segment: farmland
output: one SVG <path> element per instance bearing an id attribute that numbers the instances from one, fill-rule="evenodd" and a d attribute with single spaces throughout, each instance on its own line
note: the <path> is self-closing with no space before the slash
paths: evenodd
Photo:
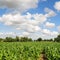
<path id="1" fill-rule="evenodd" d="M 46 56 L 47 60 L 60 60 L 60 43 L 54 42 L 0 42 L 0 60 L 40 60 L 40 58 L 42 51 Z"/>

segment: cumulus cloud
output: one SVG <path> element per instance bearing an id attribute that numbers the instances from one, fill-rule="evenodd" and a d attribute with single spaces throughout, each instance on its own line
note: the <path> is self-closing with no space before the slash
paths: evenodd
<path id="1" fill-rule="evenodd" d="M 1 38 L 10 37 L 15 37 L 17 35 L 13 32 L 0 32 L 0 36 Z"/>
<path id="2" fill-rule="evenodd" d="M 16 13 L 16 14 L 5 14 L 0 17 L 0 21 L 3 24 L 7 26 L 10 26 L 16 28 L 16 30 L 22 31 L 21 30 L 24 31 L 22 32 L 22 35 L 19 36 L 29 36 L 32 37 L 32 36 L 35 36 L 36 37 L 37 36 L 38 37 L 38 36 L 40 37 L 41 35 L 40 34 L 37 34 L 37 32 L 42 34 L 43 37 L 44 34 L 45 36 L 52 35 L 52 33 L 53 33 L 53 36 L 57 35 L 58 34 L 58 32 L 52 32 L 50 30 L 47 30 L 47 29 L 41 29 L 41 26 L 40 25 L 44 24 L 44 22 L 46 22 L 48 20 L 48 18 L 52 17 L 56 15 L 56 13 L 53 10 L 47 8 L 45 10 L 49 12 L 46 12 L 46 14 L 38 14 L 37 12 L 36 14 L 27 13 L 26 15 L 23 15 L 19 13 Z M 27 4 L 28 7 L 28 4 L 26 3 L 31 2 L 32 4 L 31 5 L 29 8 L 26 7 L 26 5 L 24 4 L 24 6 L 20 6 L 20 7 L 22 7 L 21 9 L 26 10 L 26 9 L 30 9 L 30 7 L 32 6 L 32 9 L 34 5 L 32 6 L 32 4 L 35 4 L 35 3 L 32 3 L 31 1 L 33 0 L 26 0 L 26 1 L 24 1 L 25 3 Z M 19 4 L 18 7 L 17 6 L 15 8 L 13 8 L 15 5 L 13 4 L 12 8 L 11 6 L 9 7 L 10 1 L 12 2 L 12 0 L 9 0 L 9 1 L 8 0 L 5 0 L 7 2 L 7 1 L 9 2 L 9 4 L 5 6 L 12 9 L 13 8 L 13 9 L 19 9 Z M 4 33 L 1 33 L 2 34 L 1 36 L 3 35 L 3 36 L 5 35 L 5 36 L 12 36 L 12 34 L 13 34 L 14 36 L 16 36 L 16 34 L 12 33 L 10 34 L 8 33 L 8 34 L 6 34 L 6 35 Z M 52 25 L 55 25 L 51 23 L 46 23 L 46 26 L 49 25 L 49 27 L 52 27 Z M 20 2 L 21 1 L 21 3 L 23 3 L 23 0 L 15 0 Z M 3 2 L 4 0 L 1 0 L 0 3 Z M 5 1 L 4 4 L 2 5 L 2 7 L 4 7 Z M 35 0 L 33 2 L 35 1 L 35 2 L 37 2 L 37 0 Z M 0 7 L 1 7 L 1 4 L 0 4 Z M 37 7 L 35 6 L 34 8 Z M 36 33 L 35 35 L 34 33 Z M 23 8 L 24 8 L 24 9 Z M 3 35 L 4 34 L 4 35 Z M 32 34 L 32 35 L 31 35 Z"/>
<path id="3" fill-rule="evenodd" d="M 44 16 L 48 17 L 52 17 L 56 15 L 56 13 L 52 10 L 48 8 L 45 8 L 44 10 L 47 14 Z"/>
<path id="4" fill-rule="evenodd" d="M 38 1 L 40 0 L 0 0 L 0 8 L 6 8 L 15 10 L 19 10 L 21 13 L 21 11 L 25 11 L 32 8 L 36 8 L 38 5 Z"/>
<path id="5" fill-rule="evenodd" d="M 22 35 L 23 36 L 25 37 L 30 35 L 30 33 L 28 32 L 23 32 Z"/>
<path id="6" fill-rule="evenodd" d="M 60 11 L 60 1 L 57 1 L 54 6 L 55 9 L 59 11 Z"/>
<path id="7" fill-rule="evenodd" d="M 56 31 L 51 31 L 47 29 L 43 29 L 42 32 L 43 34 L 51 36 L 57 36 L 59 33 Z"/>
<path id="8" fill-rule="evenodd" d="M 51 31 L 47 29 L 42 29 L 38 32 L 32 33 L 24 32 L 23 31 L 22 36 L 27 36 L 34 39 L 36 39 L 40 37 L 43 39 L 48 39 L 57 37 L 58 34 L 60 34 L 56 31 Z M 26 34 L 28 35 L 25 35 Z M 34 37 L 35 38 L 33 38 L 33 37 Z"/>
<path id="9" fill-rule="evenodd" d="M 48 28 L 54 28 L 55 27 L 55 23 L 46 22 L 45 26 Z"/>
<path id="10" fill-rule="evenodd" d="M 46 21 L 47 19 L 47 17 L 45 15 L 41 14 L 35 14 L 33 15 L 35 20 L 40 23 L 42 23 Z"/>
<path id="11" fill-rule="evenodd" d="M 35 32 L 40 30 L 41 28 L 39 26 L 40 24 L 45 22 L 47 19 L 45 16 L 46 15 L 40 14 L 31 14 L 29 13 L 25 15 L 18 14 L 14 14 L 16 15 L 10 14 L 4 15 L 1 17 L 0 18 L 0 23 L 1 21 L 4 25 L 16 27 L 17 30 L 25 30 L 31 32 Z"/>
<path id="12" fill-rule="evenodd" d="M 1 22 L 5 25 L 14 27 L 18 30 L 25 30 L 29 32 L 36 32 L 41 30 L 40 25 L 45 22 L 47 21 L 48 17 L 45 15 L 47 14 L 36 14 L 38 13 L 34 14 L 28 13 L 25 15 L 23 15 L 18 13 L 16 14 L 6 14 L 1 17 L 0 18 L 0 22 Z M 52 24 L 48 23 L 46 23 L 50 25 L 48 26 L 55 25 L 51 23 Z M 49 15 L 50 12 L 46 13 Z M 54 16 L 52 15 L 50 16 L 49 17 L 50 17 Z"/>
<path id="13" fill-rule="evenodd" d="M 27 36 L 33 39 L 38 39 L 36 38 L 42 37 L 44 39 L 48 39 L 56 37 L 59 33 L 56 31 L 51 31 L 47 29 L 41 29 L 41 31 L 39 32 L 32 33 L 25 31 L 24 33 L 23 31 L 21 35 L 21 33 L 9 32 L 0 32 L 0 37 L 3 38 L 4 36 L 4 38 L 8 36 L 9 37 L 13 37 L 17 36 L 24 37 L 22 36 L 27 37 Z"/>

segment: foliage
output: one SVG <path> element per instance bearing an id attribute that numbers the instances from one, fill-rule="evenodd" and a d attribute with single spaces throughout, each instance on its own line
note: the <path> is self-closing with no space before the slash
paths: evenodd
<path id="1" fill-rule="evenodd" d="M 0 42 L 4 41 L 2 40 L 4 39 L 0 38 Z"/>
<path id="2" fill-rule="evenodd" d="M 21 42 L 25 42 L 32 41 L 32 39 L 27 37 L 21 37 L 20 40 Z"/>
<path id="3" fill-rule="evenodd" d="M 14 42 L 15 40 L 11 37 L 6 37 L 4 40 L 4 42 Z"/>
<path id="4" fill-rule="evenodd" d="M 42 41 L 42 38 L 38 38 L 37 41 Z"/>
<path id="5" fill-rule="evenodd" d="M 6 37 L 5 39 L 0 38 L 0 43 L 1 41 L 6 42 L 25 42 L 32 41 L 32 39 L 27 37 L 20 37 L 16 36 L 15 38 L 10 37 Z"/>
<path id="6" fill-rule="evenodd" d="M 30 41 L 28 42 L 35 41 L 37 42 L 40 41 L 38 42 L 43 41 L 48 41 L 52 42 L 50 41 L 60 42 L 60 35 L 59 35 L 55 38 L 53 39 L 55 40 L 51 39 L 43 39 L 39 37 L 38 39 L 34 40 L 31 38 L 26 37 L 22 37 L 16 36 L 15 38 L 9 37 L 4 38 L 6 39 L 0 38 L 0 42 L 26 42 Z"/>
<path id="7" fill-rule="evenodd" d="M 60 60 L 60 43 L 54 42 L 20 42 L 22 43 L 18 42 L 11 42 L 13 43 L 5 42 L 0 42 L 0 60 L 38 60 L 38 58 L 39 58 L 42 51 L 45 53 L 48 60 Z"/>
<path id="8" fill-rule="evenodd" d="M 55 42 L 60 42 L 60 35 L 59 35 L 55 38 L 54 39 Z"/>

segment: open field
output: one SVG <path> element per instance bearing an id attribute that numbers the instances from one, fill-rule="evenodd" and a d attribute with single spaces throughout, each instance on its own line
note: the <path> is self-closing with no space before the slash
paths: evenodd
<path id="1" fill-rule="evenodd" d="M 0 60 L 56 60 L 60 60 L 60 43 L 54 42 L 10 42 L 12 43 L 6 42 L 0 42 Z M 42 59 L 41 59 L 41 55 L 42 57 L 43 58 L 43 56 L 44 54 L 47 59 Z"/>

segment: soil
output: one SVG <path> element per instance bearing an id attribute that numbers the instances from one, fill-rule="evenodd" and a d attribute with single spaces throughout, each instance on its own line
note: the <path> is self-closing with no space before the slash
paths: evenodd
<path id="1" fill-rule="evenodd" d="M 41 54 L 39 59 L 37 60 L 47 60 L 46 55 L 45 54 Z"/>

